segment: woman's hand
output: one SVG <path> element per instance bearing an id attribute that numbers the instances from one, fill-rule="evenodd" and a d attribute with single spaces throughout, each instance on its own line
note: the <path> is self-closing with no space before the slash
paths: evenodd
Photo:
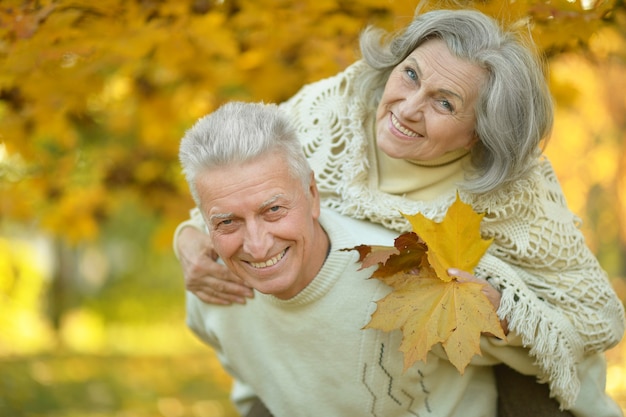
<path id="1" fill-rule="evenodd" d="M 210 237 L 193 227 L 186 227 L 181 230 L 177 240 L 177 247 L 180 261 L 183 271 L 186 289 L 192 292 L 205 303 L 228 305 L 234 302 L 244 304 L 247 297 L 253 298 L 253 291 L 238 277 L 229 271 L 227 267 L 216 262 L 217 255 L 214 251 Z"/>
<path id="2" fill-rule="evenodd" d="M 500 306 L 501 296 L 500 292 L 490 285 L 486 280 L 478 278 L 470 273 L 455 268 L 451 268 L 447 271 L 449 276 L 456 278 L 460 282 L 473 282 L 483 284 L 482 291 L 494 307 L 497 312 Z M 506 318 L 500 321 L 503 330 L 505 334 L 508 334 L 508 324 Z"/>

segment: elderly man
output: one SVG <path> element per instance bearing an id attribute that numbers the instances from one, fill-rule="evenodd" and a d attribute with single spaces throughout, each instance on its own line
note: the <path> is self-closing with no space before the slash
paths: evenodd
<path id="1" fill-rule="evenodd" d="M 232 399 L 244 416 L 257 398 L 261 399 L 276 417 L 311 416 L 413 416 L 418 415 L 495 417 L 497 396 L 491 367 L 471 364 L 462 375 L 435 348 L 425 363 L 417 363 L 403 373 L 403 357 L 398 350 L 402 335 L 363 328 L 368 322 L 378 300 L 390 290 L 377 280 L 368 280 L 372 270 L 359 270 L 356 251 L 339 251 L 362 243 L 392 245 L 395 234 L 379 226 L 341 216 L 331 211 L 321 210 L 315 180 L 292 127 L 275 105 L 230 103 L 196 122 L 181 141 L 180 158 L 192 194 L 204 218 L 216 252 L 227 266 L 259 293 L 245 305 L 222 306 L 205 304 L 191 293 L 187 294 L 188 325 L 204 341 L 216 350 L 223 365 L 237 380 Z M 485 354 L 481 364 L 490 365 L 497 362 Z"/>

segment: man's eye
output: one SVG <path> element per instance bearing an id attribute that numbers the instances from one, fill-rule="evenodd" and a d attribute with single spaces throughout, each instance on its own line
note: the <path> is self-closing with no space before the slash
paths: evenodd
<path id="1" fill-rule="evenodd" d="M 225 219 L 220 221 L 215 224 L 215 228 L 217 229 L 225 227 L 228 227 L 234 224 L 232 219 Z"/>
<path id="2" fill-rule="evenodd" d="M 282 218 L 286 215 L 287 211 L 285 207 L 278 205 L 274 205 L 276 206 L 272 206 L 268 207 L 265 213 L 267 217 L 266 218 L 267 220 L 272 221 L 276 221 Z"/>

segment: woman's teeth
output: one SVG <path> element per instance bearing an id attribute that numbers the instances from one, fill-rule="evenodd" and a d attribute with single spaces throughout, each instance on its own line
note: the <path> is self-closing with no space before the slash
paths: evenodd
<path id="1" fill-rule="evenodd" d="M 407 129 L 401 125 L 395 115 L 391 114 L 391 122 L 394 127 L 402 133 L 408 136 L 412 137 L 416 137 L 420 136 L 417 133 Z"/>
<path id="2" fill-rule="evenodd" d="M 276 256 L 266 261 L 262 262 L 249 262 L 250 265 L 255 268 L 263 268 L 271 266 L 279 262 L 284 256 L 286 252 L 286 248 L 285 250 Z"/>

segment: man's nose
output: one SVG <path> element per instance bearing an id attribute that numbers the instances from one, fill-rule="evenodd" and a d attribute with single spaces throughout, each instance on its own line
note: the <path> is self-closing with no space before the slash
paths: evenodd
<path id="1" fill-rule="evenodd" d="M 246 229 L 243 246 L 245 253 L 251 256 L 255 261 L 261 261 L 266 258 L 272 245 L 272 239 L 271 234 L 267 228 L 260 222 L 248 222 L 246 225 Z"/>

